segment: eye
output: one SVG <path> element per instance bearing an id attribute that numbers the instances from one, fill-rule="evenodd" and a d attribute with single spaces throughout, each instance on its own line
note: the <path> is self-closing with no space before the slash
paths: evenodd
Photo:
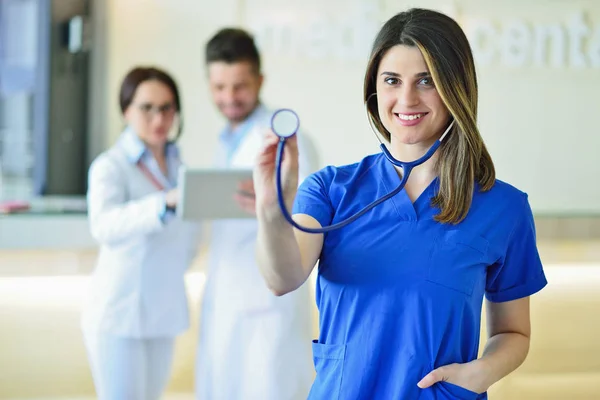
<path id="1" fill-rule="evenodd" d="M 419 82 L 419 84 L 426 86 L 432 86 L 434 85 L 433 80 L 431 77 L 423 77 Z"/>
<path id="2" fill-rule="evenodd" d="M 170 103 L 168 103 L 159 107 L 159 111 L 163 113 L 169 113 L 173 111 L 175 107 L 174 108 L 174 104 Z"/>
<path id="3" fill-rule="evenodd" d="M 148 112 L 152 109 L 152 105 L 148 103 L 144 103 L 139 106 L 139 109 L 144 112 Z"/>
<path id="4" fill-rule="evenodd" d="M 384 79 L 384 82 L 390 85 L 396 85 L 400 83 L 400 80 L 398 78 L 392 77 L 388 77 Z"/>

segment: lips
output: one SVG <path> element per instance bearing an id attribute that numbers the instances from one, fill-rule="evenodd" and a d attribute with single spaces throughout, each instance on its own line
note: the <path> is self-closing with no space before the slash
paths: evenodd
<path id="1" fill-rule="evenodd" d="M 395 114 L 399 119 L 403 120 L 410 121 L 414 120 L 419 119 L 425 116 L 428 113 L 417 113 L 405 114 L 397 113 Z"/>
<path id="2" fill-rule="evenodd" d="M 396 119 L 401 125 L 406 126 L 413 126 L 419 124 L 424 118 L 428 113 L 424 112 L 425 113 L 393 113 Z"/>

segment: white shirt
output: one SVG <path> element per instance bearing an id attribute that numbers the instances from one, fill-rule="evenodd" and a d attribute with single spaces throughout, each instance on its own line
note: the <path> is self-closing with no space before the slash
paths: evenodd
<path id="1" fill-rule="evenodd" d="M 237 307 L 247 310 L 262 310 L 274 307 L 277 303 L 277 299 L 267 287 L 255 262 L 255 250 L 258 225 L 255 219 L 232 220 L 218 220 L 212 223 L 212 237 L 209 254 L 207 283 L 208 287 L 205 302 L 213 302 L 212 294 L 223 293 L 227 298 L 228 306 Z M 219 150 L 217 154 L 216 165 L 223 168 L 252 169 L 257 155 L 263 146 L 265 133 L 269 128 L 273 111 L 261 104 L 253 112 L 234 132 L 228 126 L 221 132 Z M 301 131 L 297 133 L 299 152 L 300 183 L 315 167 L 315 163 L 306 156 L 309 139 Z M 221 287 L 222 292 L 218 289 L 212 285 Z M 309 307 L 309 303 L 300 306 Z"/>
<path id="2" fill-rule="evenodd" d="M 308 282 L 293 292 L 277 298 L 268 288 L 255 261 L 258 224 L 256 219 L 213 220 L 206 282 L 202 306 L 196 375 L 196 397 L 204 399 L 226 399 L 230 400 L 255 399 L 273 400 L 288 399 L 306 399 L 312 382 L 314 369 L 311 356 L 312 325 L 310 292 Z M 245 122 L 233 131 L 226 128 L 221 136 L 221 143 L 217 165 L 223 168 L 250 169 L 254 167 L 255 159 L 264 142 L 264 134 L 269 125 L 272 112 L 260 105 Z M 308 162 L 305 151 L 309 142 L 301 132 L 298 136 L 300 156 L 300 181 L 312 169 Z"/>
<path id="3" fill-rule="evenodd" d="M 162 174 L 155 159 L 134 132 L 128 129 L 123 134 L 115 146 L 98 156 L 91 165 L 89 173 L 88 212 L 91 234 L 100 244 L 99 258 L 92 278 L 88 300 L 83 313 L 82 325 L 84 330 L 105 332 L 121 336 L 142 337 L 174 336 L 189 328 L 189 315 L 184 280 L 184 275 L 195 255 L 197 248 L 198 227 L 194 224 L 183 222 L 170 213 L 165 214 L 165 191 L 176 186 L 177 171 L 181 163 L 177 149 L 174 144 L 169 144 L 166 149 L 169 177 Z M 137 162 L 142 162 L 165 190 L 159 190 L 138 166 Z"/>

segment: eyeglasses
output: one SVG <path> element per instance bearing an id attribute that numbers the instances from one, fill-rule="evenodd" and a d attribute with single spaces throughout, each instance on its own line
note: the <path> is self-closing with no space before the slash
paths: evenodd
<path id="1" fill-rule="evenodd" d="M 141 103 L 136 106 L 144 116 L 144 117 L 148 119 L 152 118 L 156 114 L 160 114 L 164 116 L 169 117 L 173 116 L 176 110 L 174 103 L 168 103 L 161 105 L 153 105 L 149 103 Z"/>

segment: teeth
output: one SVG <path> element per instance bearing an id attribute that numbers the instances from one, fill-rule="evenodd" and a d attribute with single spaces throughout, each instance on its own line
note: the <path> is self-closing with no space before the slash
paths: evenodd
<path id="1" fill-rule="evenodd" d="M 425 114 L 420 114 L 408 115 L 398 114 L 399 118 L 403 120 L 414 120 L 422 117 Z"/>

